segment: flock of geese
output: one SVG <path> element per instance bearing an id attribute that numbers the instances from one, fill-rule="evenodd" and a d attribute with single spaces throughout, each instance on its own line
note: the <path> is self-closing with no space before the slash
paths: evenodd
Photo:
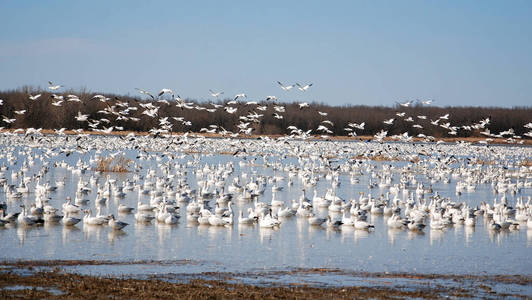
<path id="1" fill-rule="evenodd" d="M 78 122 L 88 122 L 93 131 L 107 133 L 122 129 L 110 120 L 132 119 L 128 113 L 141 108 L 147 117 L 158 118 L 159 126 L 151 130 L 152 135 L 91 135 L 80 130 L 74 135 L 66 135 L 64 128 L 55 130 L 55 134 L 42 134 L 40 129 L 29 128 L 3 132 L 0 138 L 0 184 L 2 188 L 0 208 L 0 227 L 33 226 L 49 222 L 69 226 L 107 226 L 113 230 L 123 230 L 128 224 L 118 218 L 130 218 L 139 223 L 159 223 L 173 225 L 182 222 L 212 226 L 255 225 L 261 228 L 281 228 L 285 220 L 292 217 L 307 219 L 309 226 L 320 226 L 340 230 L 346 226 L 361 230 L 375 230 L 368 216 L 385 216 L 387 227 L 400 230 L 423 231 L 427 226 L 432 230 L 441 230 L 454 225 L 475 226 L 481 217 L 490 231 L 532 229 L 532 205 L 530 197 L 532 186 L 531 147 L 476 145 L 466 142 L 451 143 L 433 143 L 434 137 L 423 136 L 425 142 L 414 143 L 408 133 L 392 137 L 400 143 L 374 143 L 345 141 L 319 141 L 310 139 L 310 131 L 304 132 L 291 124 L 291 135 L 277 138 L 263 137 L 256 139 L 235 138 L 253 131 L 252 123 L 259 121 L 262 116 L 258 111 L 239 117 L 238 132 L 230 132 L 213 124 L 201 131 L 221 134 L 222 138 L 216 139 L 190 133 L 179 135 L 171 134 L 172 124 L 169 117 L 159 117 L 157 103 L 170 105 L 160 97 L 168 93 L 183 109 L 214 110 L 221 108 L 230 114 L 236 113 L 236 100 L 247 98 L 244 93 L 238 94 L 224 106 L 205 108 L 186 103 L 170 89 L 163 89 L 155 96 L 143 89 L 138 91 L 154 100 L 133 108 L 117 100 L 99 113 L 105 116 L 96 121 L 79 111 L 74 117 Z M 459 130 L 480 130 L 488 137 L 506 137 L 515 141 L 523 140 L 511 130 L 492 135 L 487 128 L 490 118 L 462 127 L 450 125 L 448 113 L 430 122 L 435 126 L 446 128 L 452 134 Z M 127 179 L 120 179 L 98 167 L 107 158 L 125 163 Z M 461 199 L 462 195 L 474 193 L 478 187 L 490 187 L 494 198 L 473 202 Z M 439 184 L 455 186 L 454 197 L 442 195 L 432 187 Z M 54 105 L 60 106 L 63 101 L 80 101 L 76 95 L 61 96 L 53 94 Z M 287 85 L 277 82 L 285 92 L 295 87 L 304 93 L 313 85 Z M 362 122 L 349 124 L 346 130 L 353 135 L 366 125 Z M 331 120 L 323 120 L 316 132 L 330 133 Z M 340 188 L 359 193 L 350 199 L 341 197 Z M 398 111 L 397 116 L 415 124 L 414 117 Z M 204 160 L 215 155 L 228 158 L 209 163 Z M 374 137 L 381 142 L 388 134 L 384 129 Z M 112 99 L 96 94 L 93 98 L 106 103 Z M 275 105 L 277 117 L 282 118 L 284 107 Z M 382 121 L 386 126 L 392 126 L 396 117 Z M 50 83 L 49 90 L 56 91 L 63 86 Z M 220 97 L 223 93 L 210 90 L 212 97 Z M 29 95 L 30 101 L 38 101 L 40 95 Z M 255 102 L 249 101 L 259 111 L 263 108 Z M 187 119 L 173 117 L 175 121 L 186 123 Z M 281 199 L 277 198 L 285 190 L 291 191 Z M 414 102 L 408 101 L 399 105 L 405 108 Z M 15 121 L 4 116 L 2 121 L 9 123 Z M 276 101 L 276 96 L 267 96 L 267 101 Z M 299 103 L 301 109 L 308 107 L 309 103 Z M 271 197 L 265 198 L 267 188 L 271 190 Z M 73 192 L 60 199 L 57 195 Z M 291 189 L 296 182 L 300 190 Z M 532 129 L 532 122 L 524 127 Z M 325 118 L 328 113 L 318 112 Z M 17 116 L 26 111 L 16 111 Z"/>
<path id="2" fill-rule="evenodd" d="M 0 183 L 5 201 L 0 204 L 0 227 L 32 227 L 47 223 L 68 226 L 106 226 L 113 230 L 123 230 L 128 224 L 122 220 L 126 218 L 142 224 L 154 223 L 172 225 L 180 223 L 230 227 L 236 224 L 278 229 L 291 217 L 307 220 L 308 225 L 340 230 L 346 226 L 368 231 L 375 230 L 369 217 L 384 216 L 386 227 L 396 230 L 424 231 L 427 226 L 432 230 L 443 230 L 454 225 L 477 226 L 479 217 L 484 220 L 484 225 L 489 231 L 532 229 L 532 205 L 530 196 L 532 187 L 532 169 L 528 164 L 532 152 L 530 147 L 502 146 L 477 146 L 466 143 L 449 144 L 369 143 L 360 142 L 292 141 L 273 139 L 215 139 L 189 135 L 176 136 L 155 140 L 149 136 L 136 136 L 128 139 L 120 136 L 87 136 L 76 138 L 60 135 L 38 135 L 8 134 L 0 137 Z M 99 171 L 98 166 L 103 158 L 131 157 L 126 178 Z M 460 200 L 465 195 L 473 195 L 479 187 L 493 190 L 493 199 L 477 201 Z M 440 184 L 454 186 L 454 197 L 442 195 L 432 187 Z M 347 199 L 340 196 L 339 190 L 357 192 L 358 196 Z M 389 159 L 382 162 L 371 160 L 376 153 Z M 406 161 L 395 162 L 400 156 Z"/>

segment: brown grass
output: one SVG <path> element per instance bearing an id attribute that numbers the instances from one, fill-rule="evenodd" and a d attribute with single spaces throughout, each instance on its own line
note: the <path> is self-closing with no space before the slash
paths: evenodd
<path id="1" fill-rule="evenodd" d="M 133 161 L 123 156 L 119 156 L 121 157 L 100 158 L 97 165 L 95 169 L 95 171 L 104 172 L 130 172 L 129 167 L 130 163 Z"/>
<path id="2" fill-rule="evenodd" d="M 381 154 L 377 155 L 373 155 L 369 156 L 358 155 L 353 157 L 353 159 L 362 160 L 366 160 L 381 161 L 399 161 L 399 159 L 400 158 L 396 157 L 385 156 Z"/>
<path id="3" fill-rule="evenodd" d="M 532 160 L 525 160 L 523 161 L 522 161 L 520 165 L 523 166 L 528 167 L 532 167 Z"/>

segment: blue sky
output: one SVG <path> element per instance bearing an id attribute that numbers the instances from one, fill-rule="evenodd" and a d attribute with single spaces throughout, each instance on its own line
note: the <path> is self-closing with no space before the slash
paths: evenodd
<path id="1" fill-rule="evenodd" d="M 316 101 L 334 105 L 393 105 L 397 101 L 413 99 L 435 99 L 435 105 L 512 106 L 532 106 L 532 1 L 526 1 L 205 1 L 6 1 L 0 1 L 0 90 L 11 89 L 26 85 L 46 87 L 48 79 L 73 89 L 86 88 L 93 91 L 123 94 L 137 94 L 135 87 L 155 91 L 170 87 L 183 97 L 205 100 L 213 99 L 207 90 L 224 91 L 227 97 L 244 92 L 253 100 L 273 95 L 284 101 Z M 315 84 L 306 92 L 280 90 L 277 80 L 287 84 L 298 82 Z"/>

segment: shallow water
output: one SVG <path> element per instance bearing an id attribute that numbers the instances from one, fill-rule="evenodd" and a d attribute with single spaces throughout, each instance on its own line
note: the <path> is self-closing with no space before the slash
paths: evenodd
<path id="1" fill-rule="evenodd" d="M 249 272 L 298 268 L 334 268 L 345 270 L 376 272 L 403 272 L 453 274 L 509 274 L 532 275 L 532 230 L 527 231 L 526 224 L 519 230 L 494 232 L 488 230 L 483 217 L 478 217 L 475 228 L 457 225 L 441 230 L 431 230 L 428 225 L 422 233 L 389 229 L 384 216 L 370 216 L 367 220 L 375 225 L 375 230 L 363 231 L 343 226 L 339 230 L 310 226 L 305 218 L 294 217 L 284 220 L 279 229 L 269 229 L 235 224 L 231 226 L 219 227 L 191 224 L 185 218 L 185 204 L 181 203 L 181 217 L 178 225 L 150 224 L 138 224 L 132 215 L 117 215 L 117 205 L 121 203 L 137 208 L 138 191 L 127 191 L 124 199 L 110 199 L 102 209 L 105 214 L 112 213 L 131 225 L 120 231 L 113 231 L 107 226 L 91 226 L 80 223 L 70 228 L 61 224 L 26 227 L 9 224 L 0 229 L 0 260 L 102 260 L 121 261 L 144 260 L 189 260 L 195 263 L 165 268 L 161 272 L 166 273 L 174 271 L 186 273 L 215 272 Z M 50 205 L 60 208 L 67 195 L 74 198 L 77 182 L 81 179 L 88 181 L 91 176 L 100 176 L 100 185 L 107 175 L 121 183 L 132 178 L 134 173 L 121 173 L 97 174 L 90 170 L 80 173 L 57 166 L 45 174 L 43 180 L 52 182 L 65 176 L 66 185 L 48 195 Z M 180 154 L 172 163 L 184 163 L 195 160 L 195 166 L 234 162 L 234 172 L 227 181 L 244 173 L 289 177 L 287 172 L 263 166 L 262 158 L 257 159 L 254 166 L 239 166 L 240 160 L 250 161 L 251 157 L 219 155 Z M 455 195 L 456 179 L 447 184 L 439 182 L 432 185 L 434 191 L 443 197 L 450 197 L 455 201 L 465 201 L 473 207 L 484 201 L 490 202 L 501 195 L 494 195 L 490 184 L 479 184 L 474 192 L 465 192 L 459 197 Z M 357 199 L 362 191 L 378 197 L 388 190 L 378 188 L 368 189 L 368 183 L 373 179 L 366 172 L 357 184 L 351 184 L 349 175 L 343 174 L 339 176 L 340 185 L 335 193 L 343 199 Z M 62 154 L 48 158 L 36 159 L 24 176 L 30 176 L 40 170 L 43 162 L 65 161 L 72 166 L 80 159 L 85 162 L 94 157 L 95 149 L 84 155 L 74 152 L 68 157 Z M 27 156 L 23 149 L 39 155 L 47 150 L 38 147 L 29 149 L 18 146 L 2 151 L 14 153 L 18 161 L 5 175 L 9 184 L 18 184 L 18 179 L 9 175 L 20 169 Z M 123 153 L 142 167 L 140 175 L 146 175 L 148 169 L 153 169 L 162 174 L 158 163 L 168 162 L 168 156 L 138 160 L 137 150 L 127 150 Z M 276 199 L 289 202 L 300 197 L 303 184 L 296 175 L 292 186 L 288 186 L 286 179 L 280 184 L 284 189 L 276 194 Z M 36 195 L 31 192 L 19 200 L 6 200 L 6 193 L 0 193 L 0 201 L 7 201 L 9 211 L 20 211 L 20 204 L 24 202 L 28 205 L 34 201 Z M 322 177 L 316 187 L 318 195 L 323 196 L 332 183 Z M 197 189 L 194 165 L 188 165 L 187 181 L 193 189 Z M 237 224 L 238 210 L 246 210 L 252 203 L 234 200 L 235 220 Z M 523 188 L 518 195 L 507 194 L 509 203 L 515 203 L 516 197 L 532 195 L 532 189 Z M 269 202 L 272 196 L 271 184 L 267 184 L 266 191 L 258 200 Z M 379 169 L 384 164 L 400 167 L 406 162 L 369 162 Z M 115 266 L 97 266 L 98 273 L 113 274 Z M 96 186 L 92 185 L 89 206 L 93 211 Z M 139 273 L 133 268 L 120 268 L 120 273 Z M 297 159 L 288 157 L 283 160 L 283 164 L 297 163 Z M 0 165 L 12 163 L 4 156 L 0 160 Z M 142 203 L 149 203 L 149 195 L 141 195 Z M 307 187 L 306 196 L 312 200 L 312 189 Z M 149 265 L 140 274 L 151 274 Z M 316 208 L 316 213 L 326 215 L 327 211 Z M 111 151 L 103 150 L 100 155 L 108 155 Z M 399 179 L 395 173 L 394 184 Z M 34 181 L 30 186 L 30 191 L 35 185 Z"/>

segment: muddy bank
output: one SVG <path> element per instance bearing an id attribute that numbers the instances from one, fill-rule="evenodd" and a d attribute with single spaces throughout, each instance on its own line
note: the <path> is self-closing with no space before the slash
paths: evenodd
<path id="1" fill-rule="evenodd" d="M 91 266 L 137 264 L 149 265 L 190 263 L 186 261 L 146 261 L 132 262 L 92 261 L 16 261 L 0 263 L 0 298 L 20 298 L 24 299 L 45 298 L 51 299 L 60 298 L 88 298 L 92 299 L 106 297 L 121 298 L 187 298 L 202 299 L 209 298 L 268 299 L 285 298 L 289 299 L 330 298 L 406 298 L 477 297 L 500 298 L 504 297 L 521 298 L 531 297 L 528 293 L 521 293 L 502 288 L 500 284 L 523 286 L 528 290 L 532 284 L 532 278 L 528 276 L 491 276 L 426 274 L 349 272 L 335 269 L 298 269 L 282 271 L 271 271 L 247 273 L 234 273 L 214 272 L 194 274 L 161 274 L 138 277 L 133 277 L 126 274 L 118 277 L 85 275 L 69 272 L 64 268 L 87 265 Z M 304 282 L 298 283 L 291 280 L 283 282 L 283 278 L 296 278 L 310 274 L 350 276 L 352 280 L 348 283 L 330 287 L 311 284 Z M 274 284 L 267 279 L 277 278 Z"/>
<path id="2" fill-rule="evenodd" d="M 191 280 L 186 283 L 173 283 L 156 279 L 143 280 L 137 279 L 100 277 L 63 273 L 57 270 L 47 272 L 37 272 L 30 275 L 19 275 L 14 272 L 5 272 L 0 275 L 0 298 L 20 298 L 25 299 L 46 298 L 50 299 L 63 298 L 85 298 L 90 299 L 106 297 L 110 297 L 122 299 L 168 298 L 187 298 L 200 299 L 211 298 L 268 299 L 286 298 L 291 299 L 304 299 L 315 298 L 320 299 L 331 298 L 390 298 L 394 297 L 409 298 L 413 297 L 430 298 L 437 298 L 444 294 L 460 297 L 470 297 L 474 295 L 461 288 L 449 290 L 443 287 L 436 288 L 418 289 L 413 291 L 382 287 L 355 287 L 333 288 L 321 288 L 306 286 L 275 286 L 265 287 L 242 284 L 231 284 L 224 281 L 195 279 Z M 14 286 L 18 289 L 7 289 Z"/>

